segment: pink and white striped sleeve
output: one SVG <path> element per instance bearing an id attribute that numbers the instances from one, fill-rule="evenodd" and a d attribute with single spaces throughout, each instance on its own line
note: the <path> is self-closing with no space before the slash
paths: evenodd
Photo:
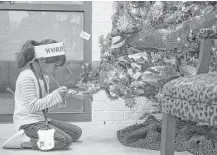
<path id="1" fill-rule="evenodd" d="M 47 97 L 39 98 L 38 99 L 37 94 L 36 92 L 38 91 L 35 85 L 34 79 L 31 74 L 23 73 L 25 74 L 20 74 L 20 76 L 18 77 L 16 85 L 17 85 L 17 90 L 18 88 L 22 96 L 24 103 L 24 104 L 29 111 L 32 112 L 40 111 L 44 109 L 53 107 L 63 102 L 63 100 L 61 96 L 57 90 L 54 91 L 46 96 Z"/>
<path id="2" fill-rule="evenodd" d="M 53 109 L 59 109 L 67 107 L 66 106 L 66 100 L 63 100 L 62 102 L 51 107 Z M 48 95 L 50 91 L 49 84 L 49 80 L 50 82 L 49 77 L 50 76 L 46 76 L 45 78 L 47 85 L 48 91 Z"/>

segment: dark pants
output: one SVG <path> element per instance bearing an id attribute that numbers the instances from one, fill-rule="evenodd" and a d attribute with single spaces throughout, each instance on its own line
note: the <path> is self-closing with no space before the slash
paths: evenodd
<path id="1" fill-rule="evenodd" d="M 51 150 L 63 150 L 68 148 L 71 146 L 72 142 L 77 141 L 81 136 L 82 132 L 81 128 L 75 125 L 60 121 L 55 120 L 51 120 L 50 122 L 49 120 L 49 125 L 48 129 L 53 128 L 55 129 L 55 133 L 54 137 L 55 141 L 55 147 Z M 24 130 L 26 135 L 30 138 L 30 141 L 32 145 L 32 149 L 38 149 L 37 145 L 38 135 L 37 131 L 40 129 L 45 129 L 46 124 L 44 123 L 46 122 L 36 122 L 38 123 L 29 124 L 21 126 L 21 127 L 19 128 Z"/>

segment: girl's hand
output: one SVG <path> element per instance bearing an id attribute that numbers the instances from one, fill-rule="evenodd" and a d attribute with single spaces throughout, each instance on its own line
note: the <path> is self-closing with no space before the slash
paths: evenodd
<path id="1" fill-rule="evenodd" d="M 62 86 L 58 88 L 57 89 L 57 90 L 63 99 L 65 99 L 66 94 L 68 91 L 67 87 L 63 86 Z"/>
<path id="2" fill-rule="evenodd" d="M 79 91 L 75 90 L 69 89 L 65 95 L 65 98 L 63 99 L 67 99 L 73 97 L 73 95 L 77 93 Z"/>
<path id="3" fill-rule="evenodd" d="M 66 96 L 68 97 L 66 98 L 71 98 L 72 97 L 82 100 L 84 100 L 85 96 L 85 92 L 84 91 L 70 90 L 69 90 Z"/>
<path id="4" fill-rule="evenodd" d="M 86 91 L 80 91 L 76 94 L 75 95 L 74 97 L 81 100 L 84 100 L 86 95 L 85 92 Z"/>

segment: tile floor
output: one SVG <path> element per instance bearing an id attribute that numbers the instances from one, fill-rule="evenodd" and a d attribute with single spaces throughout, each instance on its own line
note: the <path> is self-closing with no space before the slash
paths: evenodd
<path id="1" fill-rule="evenodd" d="M 116 135 L 116 131 L 123 128 L 127 126 L 128 125 L 97 125 L 90 123 L 75 123 L 78 125 L 83 129 L 83 134 L 80 141 L 76 143 L 73 144 L 69 150 L 62 151 L 48 152 L 44 152 L 29 150 L 8 150 L 0 149 L 0 155 L 51 155 L 85 155 L 160 155 L 160 151 L 154 151 L 141 149 L 137 149 L 123 146 L 117 140 Z M 12 124 L 0 124 L 0 146 L 5 142 L 7 138 L 11 136 L 14 132 Z M 191 154 L 187 152 L 184 152 L 180 153 L 175 153 L 175 155 L 191 155 Z"/>

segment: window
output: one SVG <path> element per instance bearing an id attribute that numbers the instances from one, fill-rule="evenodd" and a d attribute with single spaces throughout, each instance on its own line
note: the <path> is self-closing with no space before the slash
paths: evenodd
<path id="1" fill-rule="evenodd" d="M 81 30 L 91 34 L 92 29 L 91 25 L 92 19 L 92 6 L 91 2 L 59 1 L 50 2 L 46 1 L 16 1 L 14 5 L 6 4 L 0 6 L 0 79 L 0 114 L 12 114 L 14 109 L 13 95 L 9 93 L 8 88 L 14 90 L 15 86 L 16 80 L 21 70 L 16 67 L 16 55 L 20 50 L 22 45 L 28 40 L 32 39 L 37 41 L 41 41 L 44 39 L 53 39 L 59 41 L 65 40 L 67 60 L 67 64 L 53 75 L 56 80 L 62 85 L 66 86 L 69 88 L 75 88 L 82 70 L 81 67 L 82 63 L 91 62 L 91 39 L 87 41 L 79 37 Z M 90 114 L 90 110 L 86 106 L 89 99 L 84 101 L 73 99 L 71 99 L 65 109 L 52 111 L 55 113 L 71 113 Z M 50 92 L 58 87 L 51 78 L 50 88 Z"/>

